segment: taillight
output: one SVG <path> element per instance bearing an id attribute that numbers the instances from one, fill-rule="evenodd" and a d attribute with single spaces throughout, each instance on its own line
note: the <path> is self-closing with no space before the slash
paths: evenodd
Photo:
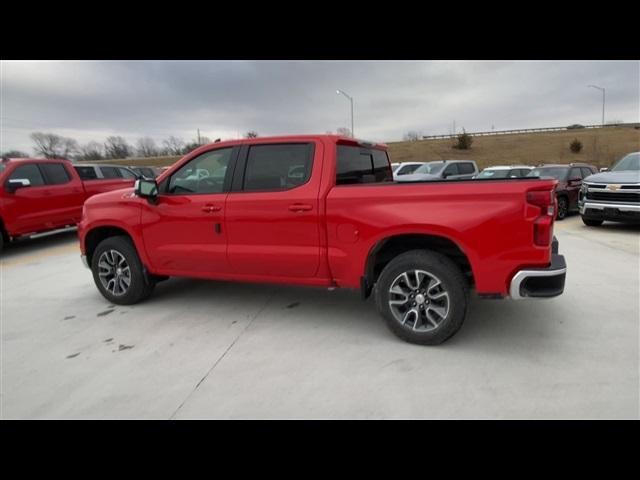
<path id="1" fill-rule="evenodd" d="M 534 244 L 540 246 L 550 246 L 552 239 L 552 228 L 556 205 L 556 199 L 553 190 L 536 190 L 527 192 L 527 203 L 539 207 L 540 211 L 540 216 L 534 222 Z"/>

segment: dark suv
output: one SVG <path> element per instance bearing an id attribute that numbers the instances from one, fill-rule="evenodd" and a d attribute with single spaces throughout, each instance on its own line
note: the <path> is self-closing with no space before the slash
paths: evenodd
<path id="1" fill-rule="evenodd" d="M 556 188 L 556 194 L 558 203 L 557 220 L 563 220 L 570 211 L 578 211 L 578 200 L 583 178 L 587 177 L 598 172 L 596 166 L 579 163 L 567 164 L 563 165 L 544 164 L 533 169 L 527 176 L 546 178 L 554 178 L 558 180 Z"/>

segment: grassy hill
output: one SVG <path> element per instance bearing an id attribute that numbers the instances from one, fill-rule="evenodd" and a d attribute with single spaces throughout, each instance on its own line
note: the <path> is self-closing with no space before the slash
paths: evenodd
<path id="1" fill-rule="evenodd" d="M 456 140 L 450 139 L 424 140 L 392 143 L 388 144 L 390 156 L 393 162 L 408 161 L 427 161 L 449 159 L 474 159 L 480 168 L 494 165 L 556 163 L 586 162 L 600 167 L 609 166 L 626 154 L 635 151 L 640 151 L 640 130 L 629 127 L 608 127 L 599 129 L 584 129 L 565 131 L 501 135 L 474 137 L 471 150 L 458 150 L 451 147 Z M 576 138 L 583 144 L 583 150 L 577 154 L 570 152 L 569 144 Z"/>
<path id="2" fill-rule="evenodd" d="M 452 148 L 455 140 L 449 139 L 424 140 L 388 143 L 392 162 L 409 161 L 427 161 L 447 159 L 471 159 L 476 161 L 480 169 L 493 165 L 525 164 L 586 162 L 601 167 L 610 166 L 625 154 L 634 151 L 640 151 L 640 129 L 625 126 L 596 129 L 584 129 L 565 131 L 501 135 L 474 137 L 471 150 L 459 150 Z M 113 163 L 125 165 L 164 166 L 173 163 L 181 157 L 170 157 L 130 158 L 123 160 L 106 160 L 99 163 Z M 569 145 L 576 137 L 583 145 L 582 151 L 577 154 L 570 152 Z"/>

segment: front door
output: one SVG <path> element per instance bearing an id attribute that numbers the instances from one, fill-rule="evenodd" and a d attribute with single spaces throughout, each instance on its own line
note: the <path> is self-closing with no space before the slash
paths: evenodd
<path id="1" fill-rule="evenodd" d="M 145 247 L 154 270 L 159 272 L 210 275 L 215 276 L 216 273 L 228 273 L 229 268 L 226 256 L 227 237 L 225 226 L 225 202 L 232 169 L 228 168 L 239 149 L 228 147 L 210 150 L 195 157 L 179 169 L 159 186 L 159 196 L 156 204 L 143 203 L 142 211 L 142 231 Z"/>
<path id="2" fill-rule="evenodd" d="M 306 143 L 255 144 L 244 148 L 235 171 L 245 172 L 237 181 L 234 177 L 234 189 L 226 199 L 226 224 L 228 239 L 228 259 L 234 273 L 247 275 L 306 278 L 315 276 L 319 267 L 320 255 L 319 204 L 318 198 L 321 172 L 322 144 Z"/>
<path id="3" fill-rule="evenodd" d="M 51 218 L 52 209 L 51 200 L 51 192 L 45 182 L 44 176 L 35 162 L 17 166 L 8 176 L 5 186 L 7 224 L 11 226 L 11 234 L 18 235 L 43 230 L 54 227 L 54 223 Z M 8 180 L 26 180 L 30 181 L 30 186 L 20 188 L 11 193 L 7 192 Z"/>

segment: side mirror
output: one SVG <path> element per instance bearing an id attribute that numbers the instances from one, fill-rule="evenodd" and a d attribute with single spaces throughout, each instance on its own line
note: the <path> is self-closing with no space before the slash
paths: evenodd
<path id="1" fill-rule="evenodd" d="M 145 198 L 151 203 L 156 203 L 158 195 L 158 187 L 157 182 L 153 179 L 140 178 L 136 180 L 135 185 L 135 195 L 140 197 Z"/>
<path id="2" fill-rule="evenodd" d="M 29 179 L 9 179 L 6 184 L 5 188 L 8 192 L 13 193 L 20 188 L 28 187 L 32 186 Z"/>
<path id="3" fill-rule="evenodd" d="M 605 172 L 609 171 L 609 168 L 607 167 L 603 167 L 599 169 L 599 172 Z"/>

